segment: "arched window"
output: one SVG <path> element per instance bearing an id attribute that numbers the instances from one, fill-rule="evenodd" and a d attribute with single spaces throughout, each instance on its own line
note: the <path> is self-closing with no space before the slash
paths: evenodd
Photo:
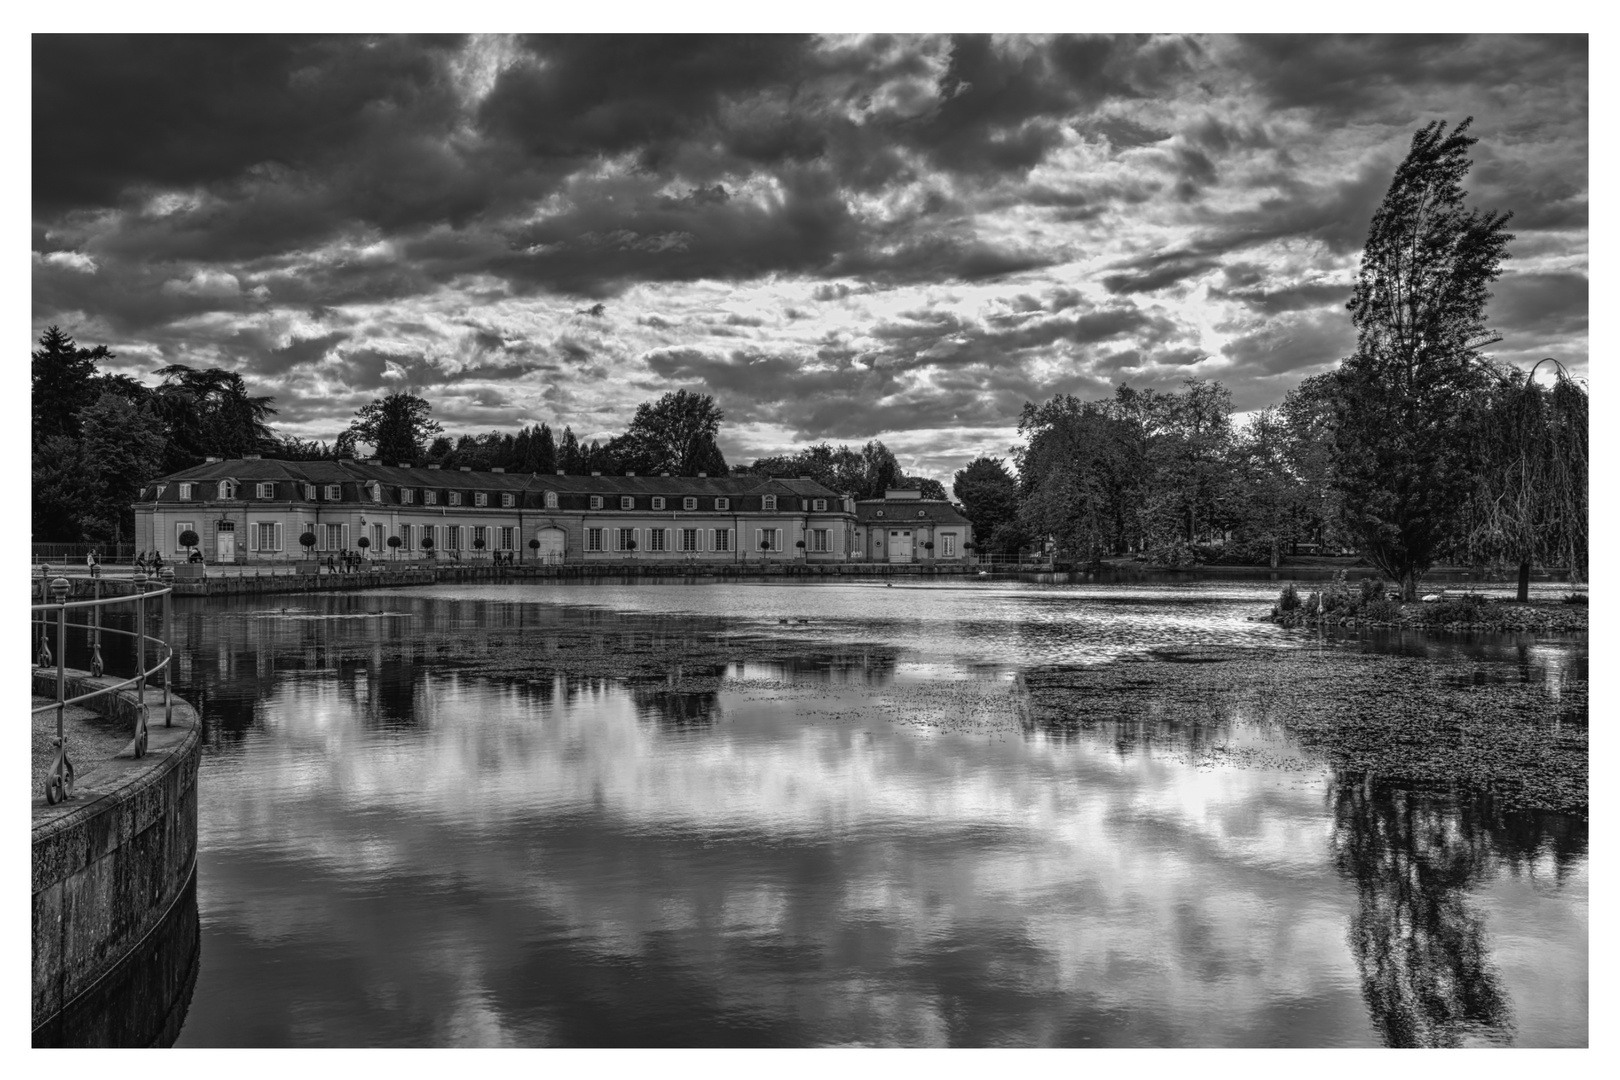
<path id="1" fill-rule="evenodd" d="M 218 498 L 222 500 L 226 500 L 234 498 L 234 484 L 229 480 L 223 480 L 218 483 Z"/>
<path id="2" fill-rule="evenodd" d="M 544 507 L 547 509 L 557 509 L 558 505 L 558 498 L 556 492 L 547 490 L 544 494 Z"/>

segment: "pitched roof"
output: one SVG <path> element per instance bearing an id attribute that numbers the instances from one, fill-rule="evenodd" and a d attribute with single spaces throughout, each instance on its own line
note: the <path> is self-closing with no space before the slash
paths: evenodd
<path id="1" fill-rule="evenodd" d="M 947 501 L 939 500 L 904 499 L 874 499 L 857 501 L 855 505 L 857 524 L 880 520 L 887 522 L 923 519 L 939 524 L 971 524 L 957 507 Z"/>

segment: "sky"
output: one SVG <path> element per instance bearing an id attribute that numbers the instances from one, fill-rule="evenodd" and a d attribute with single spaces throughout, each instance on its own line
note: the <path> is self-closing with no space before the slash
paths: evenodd
<path id="1" fill-rule="evenodd" d="M 1354 348 L 1347 301 L 1369 220 L 1418 127 L 1475 118 L 1469 205 L 1512 212 L 1515 240 L 1489 309 L 1496 358 L 1525 366 L 1550 355 L 1585 377 L 1588 353 L 1588 44 L 1585 36 L 670 36 L 158 37 L 35 36 L 32 51 L 32 340 L 49 324 L 117 354 L 109 368 L 151 381 L 165 363 L 228 367 L 275 400 L 277 432 L 331 441 L 363 404 L 398 389 L 422 395 L 450 435 L 549 424 L 589 439 L 622 433 L 638 403 L 681 388 L 713 395 L 724 413 L 720 447 L 734 465 L 818 442 L 884 441 L 908 472 L 944 481 L 978 454 L 1007 455 L 1023 405 L 1064 393 L 1101 399 L 1121 383 L 1174 391 L 1189 377 L 1221 381 L 1241 413 L 1265 407 Z"/>

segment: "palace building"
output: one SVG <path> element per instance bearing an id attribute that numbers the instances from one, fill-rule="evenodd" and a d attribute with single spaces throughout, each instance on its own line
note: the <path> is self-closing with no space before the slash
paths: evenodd
<path id="1" fill-rule="evenodd" d="M 193 530 L 206 562 L 234 564 L 288 563 L 306 557 L 298 538 L 312 533 L 315 557 L 363 547 L 371 560 L 488 560 L 495 552 L 516 562 L 663 561 L 963 561 L 968 525 L 944 503 L 912 502 L 932 516 L 906 528 L 952 537 L 927 552 L 919 539 L 898 555 L 895 539 L 868 545 L 873 528 L 859 524 L 860 504 L 807 478 L 532 474 L 382 464 L 374 460 L 288 461 L 251 456 L 241 459 L 213 460 L 145 484 L 135 505 L 137 547 L 183 559 L 179 536 Z M 887 503 L 911 493 L 890 492 Z"/>

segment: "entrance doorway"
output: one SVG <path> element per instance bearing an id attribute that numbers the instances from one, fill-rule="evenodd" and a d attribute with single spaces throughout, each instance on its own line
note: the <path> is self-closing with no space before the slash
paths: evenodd
<path id="1" fill-rule="evenodd" d="M 535 555 L 542 563 L 562 563 L 566 547 L 565 533 L 563 529 L 554 527 L 547 527 L 538 530 L 536 535 L 539 545 Z"/>
<path id="2" fill-rule="evenodd" d="M 216 537 L 216 560 L 220 563 L 234 563 L 236 555 L 236 540 L 234 530 L 234 522 L 226 521 L 218 522 Z"/>
<path id="3" fill-rule="evenodd" d="M 891 530 L 889 534 L 889 562 L 912 562 L 912 552 L 913 548 L 912 531 L 908 530 Z"/>

